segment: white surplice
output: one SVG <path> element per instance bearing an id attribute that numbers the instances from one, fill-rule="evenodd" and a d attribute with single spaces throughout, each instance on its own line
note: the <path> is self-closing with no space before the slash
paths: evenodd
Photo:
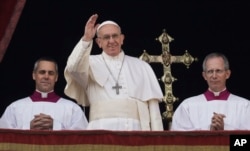
<path id="1" fill-rule="evenodd" d="M 248 100 L 244 98 L 231 94 L 229 96 L 227 100 L 217 100 L 207 101 L 207 100 L 204 94 L 188 98 L 181 103 L 177 108 L 174 113 L 172 123 L 171 130 L 178 130 L 182 131 L 195 130 L 210 130 L 210 126 L 212 118 L 214 112 L 226 115 L 224 119 L 224 130 L 250 130 L 250 119 L 249 121 L 250 113 L 250 105 Z"/>
<path id="2" fill-rule="evenodd" d="M 49 102 L 41 101 L 33 102 L 30 97 L 26 97 L 26 98 L 21 99 L 14 102 L 9 105 L 5 110 L 1 118 L 1 126 L 0 128 L 15 129 L 30 129 L 30 123 L 34 116 L 39 114 L 42 113 L 49 115 L 53 118 L 53 130 L 83 130 L 87 128 L 88 122 L 83 111 L 82 110 L 79 105 L 69 100 L 62 98 L 59 99 L 56 103 L 54 102 Z"/>

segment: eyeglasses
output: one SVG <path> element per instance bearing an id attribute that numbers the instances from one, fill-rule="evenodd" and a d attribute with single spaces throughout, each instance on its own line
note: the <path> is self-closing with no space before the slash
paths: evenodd
<path id="1" fill-rule="evenodd" d="M 113 40 L 117 40 L 121 34 L 113 34 L 111 35 L 105 35 L 101 37 L 97 37 L 99 38 L 106 41 L 110 40 L 111 37 Z"/>
<path id="2" fill-rule="evenodd" d="M 208 70 L 204 72 L 208 75 L 213 75 L 214 73 L 217 74 L 221 74 L 226 70 L 222 69 L 218 69 L 214 70 Z"/>

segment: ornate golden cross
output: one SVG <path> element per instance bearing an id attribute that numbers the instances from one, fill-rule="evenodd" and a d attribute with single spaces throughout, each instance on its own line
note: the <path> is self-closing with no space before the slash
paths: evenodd
<path id="1" fill-rule="evenodd" d="M 188 69 L 190 65 L 191 65 L 193 61 L 198 61 L 198 59 L 193 57 L 189 54 L 187 50 L 185 52 L 182 56 L 172 56 L 170 53 L 169 43 L 174 40 L 173 38 L 168 35 L 165 29 L 163 29 L 163 33 L 157 38 L 155 39 L 158 40 L 162 45 L 162 54 L 158 56 L 150 55 L 144 50 L 143 54 L 139 58 L 149 63 L 162 63 L 164 68 L 164 74 L 161 78 L 161 81 L 164 83 L 165 87 L 165 93 L 163 101 L 165 102 L 166 106 L 166 111 L 162 114 L 163 118 L 165 118 L 170 122 L 172 121 L 173 111 L 173 104 L 178 98 L 173 95 L 172 84 L 177 79 L 172 76 L 171 71 L 171 64 L 174 63 L 183 63 Z"/>

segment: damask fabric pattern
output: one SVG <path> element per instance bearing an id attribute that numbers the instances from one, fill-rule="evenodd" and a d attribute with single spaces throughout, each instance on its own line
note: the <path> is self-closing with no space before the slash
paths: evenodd
<path id="1" fill-rule="evenodd" d="M 21 14 L 24 6 L 26 2 L 26 0 L 1 0 L 0 3 L 0 43 L 0 62 L 1 62 L 4 56 L 6 50 L 12 37 L 13 33 L 15 29 Z"/>
<path id="2" fill-rule="evenodd" d="M 152 131 L 145 132 L 137 131 L 133 131 L 129 132 L 125 131 L 103 131 L 105 130 L 94 131 L 88 130 L 90 131 L 41 131 L 19 130 L 12 130 L 0 129 L 0 151 L 4 150 L 27 151 L 71 151 L 69 150 L 78 151 L 132 151 L 154 151 L 199 151 L 203 150 L 210 151 L 229 151 L 229 140 L 230 134 L 239 133 L 250 133 L 250 132 L 239 132 L 223 131 L 219 132 L 203 131 L 183 132 L 161 131 L 152 132 Z"/>

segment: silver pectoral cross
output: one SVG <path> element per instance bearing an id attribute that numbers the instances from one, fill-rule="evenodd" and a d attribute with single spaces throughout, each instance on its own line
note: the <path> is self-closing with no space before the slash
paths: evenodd
<path id="1" fill-rule="evenodd" d="M 123 87 L 119 85 L 117 81 L 115 85 L 115 86 L 112 87 L 112 89 L 116 89 L 116 93 L 118 96 L 119 92 L 119 88 L 120 89 Z"/>

